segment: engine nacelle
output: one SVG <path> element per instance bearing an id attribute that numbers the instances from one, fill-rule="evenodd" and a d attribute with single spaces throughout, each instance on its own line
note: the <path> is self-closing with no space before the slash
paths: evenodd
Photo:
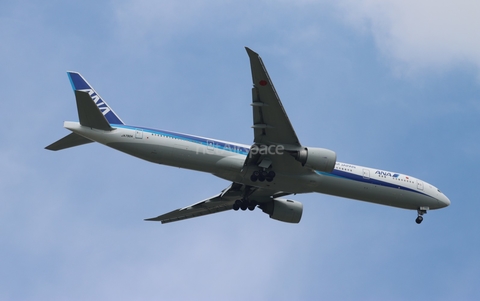
<path id="1" fill-rule="evenodd" d="M 274 199 L 268 203 L 263 204 L 259 205 L 263 212 L 269 214 L 270 218 L 284 222 L 293 223 L 299 223 L 301 219 L 303 211 L 303 204 L 299 202 L 291 200 L 281 199 Z"/>
<path id="2" fill-rule="evenodd" d="M 303 166 L 307 166 L 315 170 L 331 173 L 336 165 L 336 160 L 337 158 L 336 153 L 328 149 L 307 147 L 295 153 L 294 157 L 297 161 L 301 162 Z"/>

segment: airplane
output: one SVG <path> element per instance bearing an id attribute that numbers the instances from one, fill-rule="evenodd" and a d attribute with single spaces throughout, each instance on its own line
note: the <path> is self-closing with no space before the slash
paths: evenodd
<path id="1" fill-rule="evenodd" d="M 420 224 L 426 211 L 450 206 L 450 200 L 436 187 L 420 179 L 400 173 L 339 162 L 334 151 L 327 149 L 302 145 L 288 117 L 260 56 L 246 46 L 250 62 L 253 82 L 252 92 L 253 128 L 254 137 L 252 146 L 175 132 L 125 124 L 113 110 L 83 77 L 79 72 L 67 72 L 75 95 L 79 122 L 64 121 L 64 127 L 72 132 L 63 138 L 47 146 L 48 150 L 56 151 L 93 142 L 97 142 L 130 155 L 155 163 L 209 173 L 230 182 L 229 186 L 216 195 L 198 202 L 146 220 L 168 223 L 229 210 L 253 210 L 258 207 L 272 219 L 289 223 L 300 223 L 304 204 L 284 197 L 292 194 L 319 193 L 417 211 L 416 223 Z"/>

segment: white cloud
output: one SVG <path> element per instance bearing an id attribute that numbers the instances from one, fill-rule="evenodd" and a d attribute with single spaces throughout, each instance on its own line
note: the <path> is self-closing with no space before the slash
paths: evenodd
<path id="1" fill-rule="evenodd" d="M 358 29 L 372 34 L 377 45 L 385 56 L 394 59 L 403 72 L 418 71 L 425 68 L 443 69 L 462 64 L 472 64 L 478 69 L 480 65 L 480 20 L 478 13 L 480 9 L 480 2 L 471 0 L 447 1 L 422 0 L 418 1 L 408 0 L 363 0 L 359 1 L 343 0 L 338 3 L 344 18 Z"/>

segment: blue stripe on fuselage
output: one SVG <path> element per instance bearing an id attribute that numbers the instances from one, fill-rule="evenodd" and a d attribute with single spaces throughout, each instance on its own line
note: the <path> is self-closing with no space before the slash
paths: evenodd
<path id="1" fill-rule="evenodd" d="M 333 173 L 329 173 L 318 171 L 314 171 L 318 174 L 333 177 L 341 178 L 355 181 L 360 182 L 376 185 L 408 191 L 417 193 L 429 196 L 431 196 L 420 191 L 416 190 L 396 184 L 394 184 L 370 178 L 364 178 L 363 176 L 343 171 L 335 169 L 331 172 Z"/>
<path id="2" fill-rule="evenodd" d="M 148 133 L 155 134 L 172 138 L 190 142 L 195 143 L 202 145 L 236 153 L 247 156 L 249 152 L 249 146 L 228 142 L 191 135 L 174 132 L 170 131 L 153 129 L 149 128 L 123 125 L 112 124 L 113 127 L 118 128 L 133 130 L 141 130 Z"/>

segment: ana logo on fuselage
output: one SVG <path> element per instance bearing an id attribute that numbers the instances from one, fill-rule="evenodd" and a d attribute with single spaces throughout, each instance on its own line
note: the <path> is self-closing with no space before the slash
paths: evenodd
<path id="1" fill-rule="evenodd" d="M 396 178 L 399 177 L 399 174 L 394 173 L 396 174 L 389 173 L 391 172 L 381 171 L 378 170 L 374 173 L 379 175 L 381 176 L 385 176 L 383 177 L 387 176 Z"/>
<path id="2" fill-rule="evenodd" d="M 110 109 L 103 101 L 95 92 L 94 90 L 90 89 L 85 89 L 81 90 L 78 91 L 81 91 L 88 92 L 90 96 L 100 110 L 104 116 L 109 112 L 110 112 Z"/>

